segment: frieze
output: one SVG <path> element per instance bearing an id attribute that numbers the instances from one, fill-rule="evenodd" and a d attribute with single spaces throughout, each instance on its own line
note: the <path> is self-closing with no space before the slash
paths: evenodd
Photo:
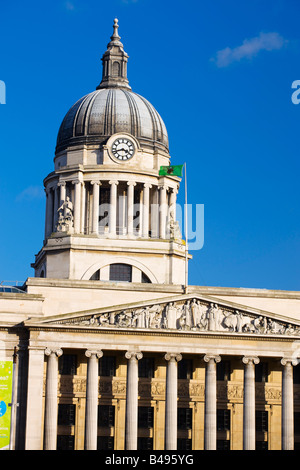
<path id="1" fill-rule="evenodd" d="M 300 336 L 300 326 L 274 319 L 268 316 L 251 313 L 223 306 L 217 303 L 204 301 L 195 298 L 185 301 L 177 301 L 136 308 L 130 308 L 119 311 L 113 311 L 96 314 L 89 316 L 61 320 L 57 323 L 72 325 L 86 326 L 92 328 L 106 328 L 159 330 L 232 333 L 270 335 Z"/>

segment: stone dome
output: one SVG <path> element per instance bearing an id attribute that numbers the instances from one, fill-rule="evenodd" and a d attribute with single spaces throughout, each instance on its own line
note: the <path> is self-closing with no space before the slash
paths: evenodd
<path id="1" fill-rule="evenodd" d="M 137 138 L 141 146 L 153 149 L 158 147 L 168 152 L 168 137 L 165 125 L 159 114 L 151 104 L 143 97 L 127 89 L 113 87 L 111 88 L 100 88 L 79 99 L 70 109 L 63 120 L 58 133 L 56 152 L 62 151 L 68 147 L 81 144 L 99 144 L 104 143 L 112 134 L 125 132 L 130 134 Z"/>
<path id="2" fill-rule="evenodd" d="M 97 145 L 104 144 L 110 136 L 116 133 L 129 133 L 137 139 L 141 146 L 153 150 L 158 149 L 168 152 L 168 136 L 164 122 L 156 110 L 146 99 L 132 91 L 127 78 L 127 67 L 128 55 L 124 50 L 118 34 L 118 19 L 114 20 L 114 32 L 102 58 L 103 68 L 102 79 L 96 90 L 79 99 L 70 109 L 63 120 L 58 133 L 56 149 L 56 153 L 71 147 L 84 144 Z"/>

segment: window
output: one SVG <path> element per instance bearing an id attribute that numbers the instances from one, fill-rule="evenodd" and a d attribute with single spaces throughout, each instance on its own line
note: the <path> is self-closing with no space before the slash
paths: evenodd
<path id="1" fill-rule="evenodd" d="M 300 435 L 300 412 L 295 412 L 294 415 L 294 434 L 296 435 Z"/>
<path id="2" fill-rule="evenodd" d="M 138 374 L 140 378 L 153 378 L 154 376 L 154 358 L 147 357 L 143 357 L 138 363 Z"/>
<path id="3" fill-rule="evenodd" d="M 178 429 L 183 430 L 193 429 L 192 428 L 192 408 L 178 408 L 178 414 L 177 419 Z"/>
<path id="4" fill-rule="evenodd" d="M 76 375 L 77 363 L 77 356 L 73 354 L 63 354 L 59 359 L 59 373 L 62 375 Z"/>
<path id="5" fill-rule="evenodd" d="M 90 280 L 100 280 L 100 269 L 98 269 L 90 278 Z"/>
<path id="6" fill-rule="evenodd" d="M 153 428 L 153 418 L 154 414 L 153 411 L 153 407 L 142 406 L 138 406 L 138 426 L 139 428 L 148 429 Z"/>
<path id="7" fill-rule="evenodd" d="M 116 375 L 116 358 L 113 356 L 104 356 L 100 359 L 99 364 L 99 375 L 101 376 L 112 377 Z"/>
<path id="8" fill-rule="evenodd" d="M 148 276 L 143 272 L 142 271 L 142 275 L 141 282 L 144 283 L 151 283 L 151 282 Z"/>
<path id="9" fill-rule="evenodd" d="M 116 263 L 110 265 L 110 273 L 109 278 L 111 281 L 115 281 L 132 282 L 132 268 L 130 265 L 118 263 Z"/>
<path id="10" fill-rule="evenodd" d="M 192 450 L 192 440 L 190 439 L 179 438 L 178 440 L 177 438 L 177 450 Z"/>
<path id="11" fill-rule="evenodd" d="M 114 450 L 114 437 L 112 436 L 98 436 L 97 439 L 97 450 Z"/>
<path id="12" fill-rule="evenodd" d="M 220 431 L 225 431 L 230 430 L 230 410 L 226 409 L 218 409 L 217 412 L 217 430 Z"/>
<path id="13" fill-rule="evenodd" d="M 222 361 L 218 363 L 217 364 L 217 380 L 220 381 L 226 381 L 230 380 L 230 377 L 231 365 L 230 361 Z"/>
<path id="14" fill-rule="evenodd" d="M 256 432 L 267 432 L 268 430 L 268 411 L 262 410 L 256 410 L 255 416 L 256 418 Z"/>
<path id="15" fill-rule="evenodd" d="M 217 450 L 230 450 L 230 441 L 228 440 L 219 440 L 218 438 L 217 443 Z"/>
<path id="16" fill-rule="evenodd" d="M 153 440 L 152 438 L 138 437 L 138 450 L 153 450 Z"/>
<path id="17" fill-rule="evenodd" d="M 266 362 L 260 362 L 260 363 L 255 365 L 255 382 L 261 383 L 262 382 L 268 382 L 268 363 Z"/>
<path id="18" fill-rule="evenodd" d="M 114 427 L 115 415 L 115 407 L 112 405 L 98 405 L 98 427 Z"/>
<path id="19" fill-rule="evenodd" d="M 297 364 L 299 365 L 293 367 L 293 380 L 294 384 L 300 384 L 300 364 Z"/>
<path id="20" fill-rule="evenodd" d="M 57 450 L 74 450 L 74 436 L 72 435 L 58 435 L 57 438 Z"/>
<path id="21" fill-rule="evenodd" d="M 178 362 L 178 379 L 192 379 L 193 363 L 191 359 L 182 359 L 182 360 Z"/>
<path id="22" fill-rule="evenodd" d="M 58 407 L 58 425 L 62 425 L 69 426 L 75 425 L 75 417 L 76 405 L 74 404 L 59 404 Z"/>

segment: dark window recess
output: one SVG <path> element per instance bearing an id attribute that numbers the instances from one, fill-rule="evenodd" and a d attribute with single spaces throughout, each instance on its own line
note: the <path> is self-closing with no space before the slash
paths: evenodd
<path id="1" fill-rule="evenodd" d="M 264 382 L 268 382 L 268 363 L 266 362 L 260 362 L 260 363 L 255 365 L 255 382 L 261 383 Z"/>
<path id="2" fill-rule="evenodd" d="M 138 450 L 153 450 L 153 440 L 152 438 L 144 437 L 138 437 Z"/>
<path id="3" fill-rule="evenodd" d="M 268 411 L 262 410 L 256 410 L 255 414 L 256 424 L 256 432 L 267 432 L 268 430 Z"/>
<path id="4" fill-rule="evenodd" d="M 294 434 L 296 435 L 300 435 L 300 412 L 295 412 L 294 415 Z"/>
<path id="5" fill-rule="evenodd" d="M 185 430 L 192 429 L 192 408 L 178 408 L 177 425 L 179 430 Z"/>
<path id="6" fill-rule="evenodd" d="M 220 381 L 229 381 L 230 379 L 231 365 L 230 361 L 222 361 L 218 363 L 217 364 L 217 380 Z"/>
<path id="7" fill-rule="evenodd" d="M 116 281 L 131 282 L 132 280 L 132 268 L 131 266 L 127 264 L 116 263 L 110 265 L 110 272 L 109 279 L 112 281 Z"/>
<path id="8" fill-rule="evenodd" d="M 230 450 L 230 441 L 228 440 L 217 440 L 217 450 Z"/>
<path id="9" fill-rule="evenodd" d="M 300 384 L 300 364 L 297 364 L 299 365 L 293 367 L 293 383 L 296 384 Z"/>
<path id="10" fill-rule="evenodd" d="M 188 450 L 188 451 L 192 450 L 192 440 L 190 439 L 179 438 L 178 440 L 177 438 L 177 450 Z"/>
<path id="11" fill-rule="evenodd" d="M 77 363 L 77 356 L 72 354 L 63 354 L 63 355 L 59 357 L 59 373 L 62 375 L 76 375 Z"/>
<path id="12" fill-rule="evenodd" d="M 100 269 L 98 269 L 90 278 L 90 280 L 100 280 Z"/>
<path id="13" fill-rule="evenodd" d="M 110 189 L 108 188 L 102 188 L 101 186 L 100 195 L 99 218 L 100 233 L 103 231 L 104 227 L 108 227 L 109 223 L 109 217 L 110 197 Z"/>
<path id="14" fill-rule="evenodd" d="M 154 358 L 144 357 L 142 359 L 138 361 L 138 374 L 140 378 L 153 378 L 154 376 Z"/>
<path id="15" fill-rule="evenodd" d="M 98 427 L 114 427 L 115 415 L 115 407 L 112 405 L 99 405 L 98 408 Z"/>
<path id="16" fill-rule="evenodd" d="M 143 272 L 142 271 L 142 275 L 141 282 L 144 283 L 151 283 L 151 282 L 148 276 Z"/>
<path id="17" fill-rule="evenodd" d="M 76 405 L 74 404 L 59 404 L 58 407 L 58 425 L 65 425 L 70 426 L 75 425 L 75 419 Z"/>
<path id="18" fill-rule="evenodd" d="M 219 431 L 223 431 L 230 430 L 230 410 L 226 409 L 218 409 L 217 412 L 217 430 Z"/>
<path id="19" fill-rule="evenodd" d="M 58 435 L 57 438 L 57 450 L 74 450 L 74 436 L 72 435 Z"/>
<path id="20" fill-rule="evenodd" d="M 97 439 L 97 450 L 114 450 L 114 437 L 112 436 L 98 436 Z"/>
<path id="21" fill-rule="evenodd" d="M 154 415 L 153 411 L 153 407 L 149 407 L 139 406 L 138 409 L 138 427 L 141 428 L 148 429 L 153 428 L 153 419 Z"/>
<path id="22" fill-rule="evenodd" d="M 101 376 L 112 377 L 116 375 L 116 358 L 113 356 L 104 356 L 100 359 L 99 364 L 99 375 Z"/>
<path id="23" fill-rule="evenodd" d="M 193 361 L 190 359 L 185 359 L 185 358 L 178 362 L 178 379 L 192 379 L 193 365 Z"/>
<path id="24" fill-rule="evenodd" d="M 268 442 L 266 441 L 256 441 L 256 447 L 255 445 L 256 450 L 268 450 Z"/>

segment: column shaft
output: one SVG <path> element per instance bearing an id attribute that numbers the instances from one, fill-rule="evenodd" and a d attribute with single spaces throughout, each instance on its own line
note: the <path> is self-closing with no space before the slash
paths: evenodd
<path id="1" fill-rule="evenodd" d="M 117 210 L 117 188 L 118 182 L 116 181 L 110 181 L 111 188 L 110 189 L 110 200 L 109 221 L 109 231 L 111 235 L 116 235 L 116 230 Z"/>
<path id="2" fill-rule="evenodd" d="M 255 450 L 255 383 L 255 364 L 259 364 L 259 359 L 256 357 L 244 357 L 243 362 L 245 366 L 244 371 L 244 393 L 243 420 L 243 450 Z"/>
<path id="3" fill-rule="evenodd" d="M 282 450 L 294 450 L 294 407 L 293 384 L 293 365 L 297 365 L 298 362 L 295 360 L 282 358 L 281 363 L 283 365 L 282 376 Z"/>
<path id="4" fill-rule="evenodd" d="M 80 232 L 80 227 L 81 203 L 81 181 L 78 180 L 72 183 L 75 185 L 75 195 L 74 214 L 74 230 L 75 234 L 81 233 Z"/>
<path id="5" fill-rule="evenodd" d="M 127 194 L 127 231 L 128 235 L 133 235 L 133 227 L 134 207 L 134 186 L 137 184 L 133 182 L 128 182 L 127 185 L 128 185 Z"/>
<path id="6" fill-rule="evenodd" d="M 205 408 L 204 431 L 204 446 L 205 450 L 216 450 L 217 432 L 217 401 L 216 378 L 216 363 L 221 361 L 220 356 L 214 356 L 206 355 L 203 360 L 207 363 L 206 367 L 205 378 Z"/>
<path id="7" fill-rule="evenodd" d="M 92 224 L 92 233 L 96 234 L 98 233 L 99 215 L 99 210 L 100 198 L 99 200 L 100 192 L 100 183 L 98 182 L 92 182 L 93 188 L 93 205 Z"/>
<path id="8" fill-rule="evenodd" d="M 62 349 L 52 350 L 46 349 L 45 353 L 48 357 L 46 383 L 45 411 L 44 434 L 44 450 L 56 450 L 57 440 L 57 421 L 58 403 L 57 399 L 58 379 L 58 357 L 62 355 Z"/>
<path id="9" fill-rule="evenodd" d="M 159 211 L 159 237 L 163 239 L 166 238 L 166 229 L 167 209 L 167 190 L 165 186 L 162 186 L 158 189 L 160 189 Z"/>
<path id="10" fill-rule="evenodd" d="M 98 418 L 98 359 L 103 355 L 102 351 L 86 351 L 85 355 L 88 357 L 87 377 L 86 396 L 86 404 L 85 427 L 85 450 L 97 450 L 97 440 Z"/>
<path id="11" fill-rule="evenodd" d="M 126 405 L 125 428 L 125 450 L 137 450 L 137 443 L 138 421 L 138 360 L 142 358 L 142 353 L 131 352 L 127 351 L 125 356 L 128 360 L 127 369 L 126 398 Z"/>
<path id="12" fill-rule="evenodd" d="M 53 192 L 52 188 L 47 188 L 46 191 L 46 213 L 45 222 L 46 220 L 45 227 L 45 239 L 49 237 L 51 235 L 53 228 Z"/>
<path id="13" fill-rule="evenodd" d="M 183 357 L 179 354 L 166 353 L 165 358 L 167 362 L 166 387 L 165 412 L 165 450 L 177 450 L 177 401 L 178 387 L 177 383 L 178 373 L 178 368 L 177 364 Z"/>
<path id="14" fill-rule="evenodd" d="M 150 237 L 149 236 L 149 212 L 150 194 L 150 190 L 151 186 L 152 185 L 144 183 L 143 198 L 143 211 L 142 232 L 142 236 L 146 238 Z"/>

